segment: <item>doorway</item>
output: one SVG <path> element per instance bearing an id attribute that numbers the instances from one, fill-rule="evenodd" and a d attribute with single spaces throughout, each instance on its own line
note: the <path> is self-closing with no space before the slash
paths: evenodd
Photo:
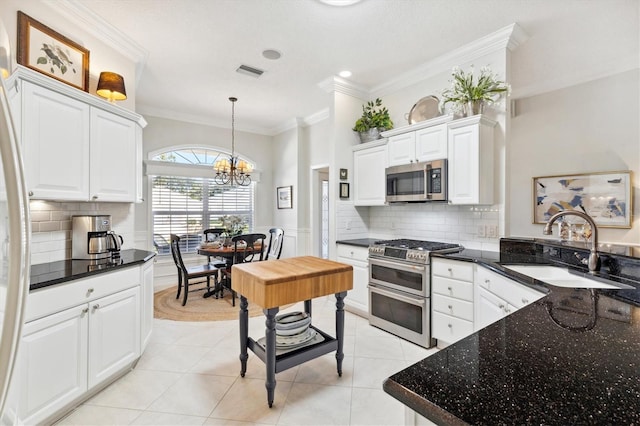
<path id="1" fill-rule="evenodd" d="M 329 189 L 329 166 L 316 166 L 311 168 L 311 195 L 310 199 L 311 203 L 311 247 L 312 255 L 326 259 L 329 258 L 329 228 L 331 224 L 329 217 L 329 208 L 330 204 Z"/>

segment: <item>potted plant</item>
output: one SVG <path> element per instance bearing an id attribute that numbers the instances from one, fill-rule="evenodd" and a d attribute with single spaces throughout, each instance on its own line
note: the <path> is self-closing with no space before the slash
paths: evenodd
<path id="1" fill-rule="evenodd" d="M 467 74 L 457 66 L 453 68 L 452 73 L 451 87 L 442 91 L 443 104 L 452 103 L 454 112 L 461 112 L 464 116 L 469 116 L 482 113 L 485 104 L 489 105 L 497 101 L 503 95 L 509 95 L 511 89 L 509 84 L 498 79 L 497 74 L 493 73 L 488 66 L 482 67 L 479 76 L 475 76 L 473 65 L 471 65 L 470 70 Z"/>
<path id="2" fill-rule="evenodd" d="M 387 108 L 382 106 L 382 100 L 378 98 L 374 101 L 370 101 L 365 105 L 362 106 L 363 112 L 362 116 L 356 121 L 353 130 L 359 133 L 361 142 L 367 142 L 381 138 L 380 137 L 380 132 L 392 129 L 393 127 L 393 123 L 388 112 Z"/>

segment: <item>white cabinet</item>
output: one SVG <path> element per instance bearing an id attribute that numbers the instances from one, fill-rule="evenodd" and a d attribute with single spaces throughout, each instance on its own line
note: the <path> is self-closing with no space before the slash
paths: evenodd
<path id="1" fill-rule="evenodd" d="M 143 352 L 148 344 L 152 333 L 153 320 L 154 286 L 153 278 L 154 274 L 154 260 L 149 260 L 141 267 L 141 295 L 140 300 L 141 322 L 141 348 L 140 352 Z"/>
<path id="2" fill-rule="evenodd" d="M 432 337 L 447 343 L 453 343 L 474 332 L 474 291 L 473 287 L 474 273 L 474 263 L 437 258 L 433 258 L 431 262 L 431 273 Z"/>
<path id="3" fill-rule="evenodd" d="M 141 316 L 141 280 L 145 280 L 146 302 L 143 306 L 147 314 L 152 310 L 153 271 L 152 262 L 148 262 L 140 267 L 131 267 L 32 291 L 28 297 L 25 325 L 18 356 L 16 385 L 19 390 L 19 415 L 25 424 L 45 423 L 83 398 L 94 388 L 107 382 L 132 365 L 140 356 L 142 343 L 141 330 L 148 340 L 152 320 Z M 148 301 L 151 288 L 151 303 Z"/>
<path id="4" fill-rule="evenodd" d="M 8 81 L 13 115 L 21 136 L 27 187 L 31 199 L 41 199 L 48 200 L 133 202 L 141 200 L 142 184 L 142 128 L 147 124 L 141 116 L 106 102 L 97 97 L 23 67 L 19 65 Z"/>
<path id="5" fill-rule="evenodd" d="M 544 296 L 542 292 L 537 291 L 517 282 L 483 267 L 478 267 L 476 272 L 475 283 L 477 297 L 475 303 L 475 329 L 478 330 L 498 320 L 535 301 Z"/>
<path id="6" fill-rule="evenodd" d="M 448 124 L 448 197 L 451 204 L 493 204 L 494 171 L 493 162 L 494 155 L 493 150 L 493 129 L 496 123 L 480 115 L 454 121 Z"/>
<path id="7" fill-rule="evenodd" d="M 27 189 L 32 199 L 62 200 L 87 200 L 89 191 L 89 168 L 90 106 L 84 103 L 29 82 L 24 82 L 22 86 L 22 100 L 21 128 Z"/>
<path id="8" fill-rule="evenodd" d="M 447 127 L 445 123 L 431 127 L 429 127 L 393 136 L 389 138 L 389 166 L 402 165 L 411 163 L 428 161 L 447 158 Z"/>
<path id="9" fill-rule="evenodd" d="M 355 206 L 373 206 L 385 204 L 386 184 L 385 168 L 387 167 L 387 142 L 385 140 L 378 142 L 373 142 L 356 146 L 353 149 L 353 159 L 354 181 L 353 198 Z"/>
<path id="10" fill-rule="evenodd" d="M 336 261 L 349 264 L 353 266 L 353 288 L 344 300 L 345 304 L 345 309 L 362 316 L 368 318 L 369 307 L 368 296 L 369 269 L 368 266 L 368 247 L 362 247 L 344 244 L 337 244 L 337 256 Z"/>
<path id="11" fill-rule="evenodd" d="M 138 181 L 136 176 L 137 166 L 136 123 L 107 111 L 92 107 L 91 112 L 90 177 L 90 200 L 95 201 L 110 201 L 133 202 L 137 200 Z"/>

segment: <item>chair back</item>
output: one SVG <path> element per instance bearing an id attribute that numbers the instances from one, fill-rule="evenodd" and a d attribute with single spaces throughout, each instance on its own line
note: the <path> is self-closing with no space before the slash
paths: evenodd
<path id="1" fill-rule="evenodd" d="M 284 230 L 280 228 L 273 228 L 269 229 L 270 237 L 268 248 L 265 255 L 265 260 L 272 259 L 278 259 L 280 258 L 283 246 L 283 242 Z"/>
<path id="2" fill-rule="evenodd" d="M 233 264 L 257 261 L 263 261 L 263 253 L 265 245 L 266 235 L 259 233 L 252 233 L 250 234 L 244 234 L 233 237 L 232 241 L 234 249 L 234 255 L 232 260 Z M 261 248 L 260 250 L 256 250 L 252 249 L 258 244 L 260 244 Z M 245 242 L 247 244 L 238 244 L 241 242 Z"/>
<path id="3" fill-rule="evenodd" d="M 186 274 L 187 271 L 182 258 L 181 253 L 179 246 L 180 237 L 174 234 L 171 234 L 171 244 L 170 242 L 172 256 L 177 268 Z"/>
<path id="4" fill-rule="evenodd" d="M 205 242 L 214 241 L 219 238 L 222 234 L 226 232 L 226 228 L 211 228 L 203 231 L 204 235 L 204 240 Z"/>

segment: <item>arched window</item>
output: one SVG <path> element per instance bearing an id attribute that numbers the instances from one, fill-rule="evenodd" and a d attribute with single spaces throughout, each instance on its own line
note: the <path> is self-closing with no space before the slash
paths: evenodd
<path id="1" fill-rule="evenodd" d="M 201 241 L 204 229 L 224 227 L 224 216 L 238 216 L 242 221 L 242 227 L 235 232 L 244 233 L 253 231 L 254 215 L 254 182 L 247 186 L 239 186 L 221 185 L 215 182 L 214 162 L 218 159 L 228 157 L 230 154 L 206 148 L 194 148 L 188 147 L 156 153 L 147 164 L 147 174 L 151 176 L 151 198 L 154 244 L 159 254 L 169 254 L 170 233 L 181 236 L 181 250 L 185 252 L 195 252 Z"/>

